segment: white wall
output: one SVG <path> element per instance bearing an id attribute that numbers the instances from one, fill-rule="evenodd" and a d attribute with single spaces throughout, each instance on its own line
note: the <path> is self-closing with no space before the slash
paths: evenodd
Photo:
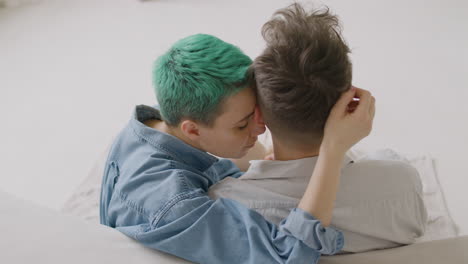
<path id="1" fill-rule="evenodd" d="M 0 139 L 0 189 L 31 199 L 53 208 L 58 208 L 86 175 L 93 161 L 127 121 L 135 104 L 154 104 L 150 74 L 152 61 L 179 38 L 196 33 L 210 33 L 239 46 L 253 58 L 263 47 L 259 29 L 276 9 L 286 6 L 291 1 L 279 0 L 165 0 L 144 2 L 125 0 L 108 0 L 54 1 L 48 0 L 36 5 L 4 10 L 0 10 Z M 389 147 L 405 153 L 429 153 L 437 159 L 440 180 L 452 215 L 464 234 L 468 233 L 468 210 L 466 194 L 468 186 L 468 103 L 468 2 L 461 0 L 441 1 L 374 1 L 370 0 L 334 1 L 322 1 L 340 16 L 344 25 L 344 35 L 351 48 L 354 67 L 354 84 L 372 91 L 377 100 L 377 113 L 373 134 L 362 142 L 361 146 L 370 148 Z"/>

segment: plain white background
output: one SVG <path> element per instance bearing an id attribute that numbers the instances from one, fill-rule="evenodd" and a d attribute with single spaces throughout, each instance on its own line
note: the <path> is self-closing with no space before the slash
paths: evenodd
<path id="1" fill-rule="evenodd" d="M 280 0 L 171 0 L 149 1 L 111 0 L 42 0 L 30 5 L 0 10 L 0 189 L 55 209 L 59 208 L 77 186 L 86 176 L 94 161 L 128 120 L 135 104 L 155 104 L 151 81 L 151 66 L 154 59 L 178 39 L 194 33 L 207 33 L 215 35 L 242 48 L 252 58 L 260 53 L 264 45 L 260 33 L 261 26 L 279 8 L 287 6 L 292 1 Z M 377 99 L 377 113 L 372 134 L 359 144 L 364 148 L 378 148 L 389 147 L 406 154 L 431 154 L 437 161 L 438 176 L 448 204 L 450 212 L 463 233 L 468 234 L 468 103 L 468 2 L 463 0 L 432 1 L 376 1 L 372 0 L 330 1 L 314 2 L 327 4 L 341 19 L 344 29 L 343 34 L 351 49 L 354 68 L 354 85 L 370 90 Z"/>

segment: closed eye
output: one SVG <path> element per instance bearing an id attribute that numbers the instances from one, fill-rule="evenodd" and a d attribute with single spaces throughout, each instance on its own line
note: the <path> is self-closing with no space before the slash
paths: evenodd
<path id="1" fill-rule="evenodd" d="M 238 127 L 239 130 L 243 130 L 244 129 L 248 126 L 249 122 L 245 122 L 247 123 L 243 126 Z"/>

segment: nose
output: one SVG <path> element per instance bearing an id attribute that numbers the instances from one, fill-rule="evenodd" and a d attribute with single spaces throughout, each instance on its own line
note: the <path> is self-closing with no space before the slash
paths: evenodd
<path id="1" fill-rule="evenodd" d="M 252 124 L 251 135 L 253 137 L 255 137 L 259 135 L 264 133 L 266 131 L 266 127 L 262 117 L 261 116 L 260 109 L 258 105 L 255 107 L 255 111 Z"/>
<path id="2" fill-rule="evenodd" d="M 252 125 L 251 133 L 251 137 L 255 137 L 259 135 L 264 133 L 266 130 L 265 124 L 263 123 L 255 122 L 257 121 L 253 120 Z"/>

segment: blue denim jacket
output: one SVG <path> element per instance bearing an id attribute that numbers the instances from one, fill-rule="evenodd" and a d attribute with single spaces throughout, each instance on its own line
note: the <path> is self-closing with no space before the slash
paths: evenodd
<path id="1" fill-rule="evenodd" d="M 143 122 L 148 119 L 161 119 L 157 107 L 140 105 L 135 108 L 132 118 L 115 139 L 108 156 L 103 177 L 100 205 L 100 223 L 118 230 L 148 247 L 163 251 L 197 263 L 221 263 L 225 264 L 254 263 L 316 263 L 321 254 L 334 254 L 343 248 L 344 239 L 341 232 L 330 227 L 323 227 L 319 220 L 297 207 L 277 226 L 267 221 L 258 213 L 233 200 L 222 198 L 212 201 L 207 194 L 208 188 L 225 177 L 239 177 L 243 173 L 228 159 L 219 159 L 207 153 L 192 147 L 173 136 L 158 131 L 147 126 Z"/>

